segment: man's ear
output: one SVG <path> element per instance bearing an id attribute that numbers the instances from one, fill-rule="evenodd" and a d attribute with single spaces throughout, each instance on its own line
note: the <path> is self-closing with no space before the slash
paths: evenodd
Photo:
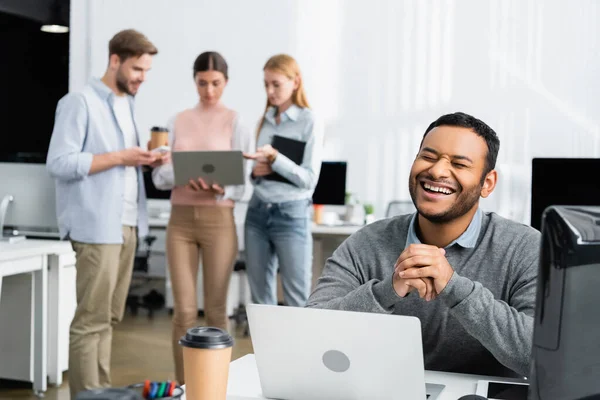
<path id="1" fill-rule="evenodd" d="M 486 176 L 483 182 L 483 185 L 481 191 L 481 197 L 486 198 L 492 193 L 495 188 L 497 181 L 497 171 L 495 170 L 491 170 Z"/>
<path id="2" fill-rule="evenodd" d="M 120 57 L 116 54 L 111 54 L 109 60 L 109 67 L 112 69 L 116 69 L 120 66 L 121 62 Z"/>

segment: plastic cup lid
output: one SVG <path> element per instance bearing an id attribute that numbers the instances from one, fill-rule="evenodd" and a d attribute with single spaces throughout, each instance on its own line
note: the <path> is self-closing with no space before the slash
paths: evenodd
<path id="1" fill-rule="evenodd" d="M 196 327 L 188 329 L 184 336 L 180 339 L 179 344 L 186 347 L 201 349 L 219 349 L 233 346 L 234 340 L 228 332 L 219 328 L 213 327 Z"/>

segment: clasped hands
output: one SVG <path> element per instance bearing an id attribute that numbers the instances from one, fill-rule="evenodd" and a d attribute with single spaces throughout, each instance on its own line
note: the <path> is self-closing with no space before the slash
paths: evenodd
<path id="1" fill-rule="evenodd" d="M 394 289 L 400 297 L 404 297 L 414 290 L 418 291 L 420 297 L 428 301 L 435 299 L 446 287 L 454 272 L 453 268 L 449 264 L 445 256 L 445 250 L 432 245 L 416 244 L 411 244 L 402 252 L 395 265 L 393 280 Z"/>

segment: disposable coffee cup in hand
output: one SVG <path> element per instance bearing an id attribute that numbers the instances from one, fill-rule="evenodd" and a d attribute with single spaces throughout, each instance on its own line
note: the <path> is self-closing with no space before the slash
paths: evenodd
<path id="1" fill-rule="evenodd" d="M 179 343 L 183 349 L 185 391 L 187 400 L 225 400 L 226 396 L 229 368 L 234 340 L 227 331 L 213 327 L 196 327 L 188 329 L 185 336 L 181 337 Z"/>
<path id="2" fill-rule="evenodd" d="M 151 133 L 150 150 L 152 150 L 162 146 L 169 146 L 169 130 L 164 127 L 155 126 L 151 129 Z"/>

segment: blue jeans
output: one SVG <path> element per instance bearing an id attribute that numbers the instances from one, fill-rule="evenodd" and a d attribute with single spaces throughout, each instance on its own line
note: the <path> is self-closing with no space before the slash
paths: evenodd
<path id="1" fill-rule="evenodd" d="M 279 203 L 266 203 L 254 196 L 249 203 L 245 224 L 246 268 L 251 291 L 252 303 L 277 305 L 277 291 L 276 276 L 279 269 L 283 290 L 285 304 L 289 306 L 305 307 L 310 294 L 312 275 L 312 237 L 310 228 L 311 200 L 302 200 Z"/>

